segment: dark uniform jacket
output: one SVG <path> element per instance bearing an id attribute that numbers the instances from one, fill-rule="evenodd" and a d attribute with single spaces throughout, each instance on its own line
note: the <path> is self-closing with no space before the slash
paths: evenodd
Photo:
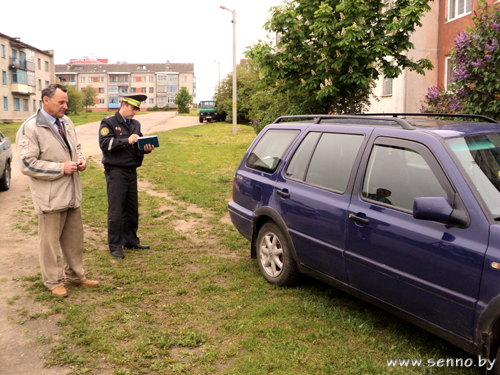
<path id="1" fill-rule="evenodd" d="M 118 111 L 114 115 L 110 115 L 102 120 L 99 131 L 99 144 L 103 154 L 102 162 L 106 170 L 116 167 L 120 167 L 135 168 L 141 166 L 144 156 L 144 151 L 140 150 L 137 143 L 133 144 L 129 144 L 128 137 L 132 134 L 136 134 L 142 136 L 140 123 L 136 119 L 131 119 L 128 125 Z"/>

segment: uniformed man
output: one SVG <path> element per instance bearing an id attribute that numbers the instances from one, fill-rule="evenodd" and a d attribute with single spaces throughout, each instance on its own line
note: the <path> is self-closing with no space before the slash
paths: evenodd
<path id="1" fill-rule="evenodd" d="M 140 150 L 137 143 L 138 137 L 142 136 L 140 122 L 132 118 L 140 109 L 141 102 L 147 99 L 146 95 L 139 94 L 122 96 L 120 108 L 116 113 L 103 119 L 100 125 L 99 134 L 99 142 L 103 155 L 102 161 L 107 185 L 108 207 L 108 242 L 111 255 L 124 259 L 122 248 L 141 249 L 149 249 L 148 245 L 141 244 L 137 236 L 138 224 L 138 196 L 136 168 L 140 167 L 145 153 L 149 153 L 154 149 L 154 145 L 145 145 L 144 150 Z"/>

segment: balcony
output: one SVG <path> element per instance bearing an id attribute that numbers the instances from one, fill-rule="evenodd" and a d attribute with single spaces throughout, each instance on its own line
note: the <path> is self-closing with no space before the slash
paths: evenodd
<path id="1" fill-rule="evenodd" d="M 27 60 L 24 59 L 14 58 L 11 57 L 10 60 L 10 65 L 9 65 L 11 69 L 14 69 L 27 70 Z M 34 72 L 34 69 L 33 70 Z"/>
<path id="2" fill-rule="evenodd" d="M 18 83 L 11 83 L 11 91 L 12 93 L 26 95 L 35 94 L 36 90 L 37 89 L 33 86 L 29 86 L 28 84 Z"/>

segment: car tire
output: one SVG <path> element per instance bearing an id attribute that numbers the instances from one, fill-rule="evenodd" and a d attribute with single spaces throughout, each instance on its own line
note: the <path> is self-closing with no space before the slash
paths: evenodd
<path id="1" fill-rule="evenodd" d="M 11 178 L 11 166 L 8 162 L 4 171 L 3 177 L 4 178 L 0 179 L 0 191 L 5 191 L 9 190 L 10 186 Z"/>
<path id="2" fill-rule="evenodd" d="M 204 121 L 202 117 L 199 117 L 199 122 L 202 123 L 204 122 L 202 121 Z"/>
<path id="3" fill-rule="evenodd" d="M 299 278 L 299 273 L 287 239 L 282 230 L 273 222 L 267 222 L 260 230 L 257 237 L 257 247 L 256 252 L 260 271 L 265 279 L 270 283 L 282 286 L 287 286 L 295 284 Z"/>

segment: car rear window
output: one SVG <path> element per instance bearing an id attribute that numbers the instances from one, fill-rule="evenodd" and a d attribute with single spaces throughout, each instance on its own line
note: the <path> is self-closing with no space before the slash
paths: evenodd
<path id="1" fill-rule="evenodd" d="M 299 130 L 283 130 L 271 129 L 266 132 L 254 148 L 248 158 L 246 164 L 247 167 L 268 173 L 274 173 L 287 149 L 300 132 Z"/>
<path id="2" fill-rule="evenodd" d="M 311 132 L 304 139 L 292 158 L 285 174 L 287 178 L 303 181 L 310 184 L 338 192 L 345 193 L 352 170 L 354 162 L 364 139 L 364 135 L 352 134 Z"/>

